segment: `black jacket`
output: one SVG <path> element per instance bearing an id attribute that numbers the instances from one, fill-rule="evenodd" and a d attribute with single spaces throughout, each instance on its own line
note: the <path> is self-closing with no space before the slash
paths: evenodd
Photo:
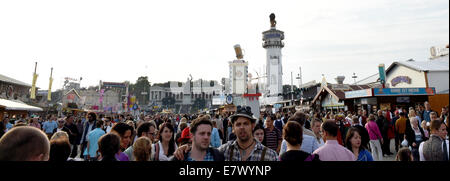
<path id="1" fill-rule="evenodd" d="M 408 145 L 414 148 L 418 148 L 420 144 L 419 142 L 416 142 L 415 137 L 415 132 L 412 128 L 410 124 L 407 124 L 405 131 L 406 138 L 408 142 Z M 422 138 L 422 142 L 427 140 L 427 138 L 426 138 L 423 130 L 420 126 L 419 128 L 420 132 L 421 132 Z M 416 146 L 412 146 L 413 143 L 416 143 Z"/>

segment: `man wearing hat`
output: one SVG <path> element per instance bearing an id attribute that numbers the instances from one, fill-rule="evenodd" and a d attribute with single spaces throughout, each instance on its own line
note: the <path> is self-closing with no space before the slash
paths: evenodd
<path id="1" fill-rule="evenodd" d="M 273 150 L 266 147 L 257 141 L 253 136 L 252 131 L 254 128 L 256 123 L 256 119 L 254 118 L 250 107 L 244 107 L 238 106 L 235 114 L 229 117 L 233 126 L 232 131 L 237 135 L 237 139 L 229 142 L 219 147 L 218 150 L 222 153 L 226 161 L 278 161 L 277 153 Z M 183 152 L 187 152 L 189 148 L 185 147 L 180 147 L 174 154 L 179 160 L 183 160 L 184 156 Z"/>

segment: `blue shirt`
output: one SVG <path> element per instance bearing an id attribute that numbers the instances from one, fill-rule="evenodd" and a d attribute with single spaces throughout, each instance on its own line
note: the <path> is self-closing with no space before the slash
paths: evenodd
<path id="1" fill-rule="evenodd" d="M 363 149 L 361 150 L 360 150 L 357 160 L 358 161 L 374 161 L 372 155 L 367 150 Z"/>
<path id="2" fill-rule="evenodd" d="M 43 127 L 42 127 L 44 131 L 44 132 L 49 134 L 53 133 L 53 130 L 58 127 L 57 122 L 55 121 L 49 120 L 51 121 L 48 121 L 44 122 Z"/>
<path id="3" fill-rule="evenodd" d="M 432 111 L 431 110 L 429 111 L 425 110 L 423 114 L 424 120 L 428 122 L 430 122 L 431 121 L 430 114 Z"/>
<path id="4" fill-rule="evenodd" d="M 212 155 L 209 151 L 209 149 L 208 149 L 206 154 L 204 158 L 203 157 L 203 161 L 214 161 L 214 159 Z M 191 157 L 191 156 L 189 151 L 186 161 L 197 161 L 195 160 L 192 158 Z"/>
<path id="5" fill-rule="evenodd" d="M 89 152 L 87 148 L 86 147 L 84 154 L 85 155 L 89 154 L 91 158 L 92 157 L 97 157 L 98 143 L 99 138 L 105 134 L 105 130 L 104 132 L 101 128 L 97 128 L 89 132 L 87 139 L 88 137 L 89 147 Z"/>
<path id="6" fill-rule="evenodd" d="M 221 146 L 221 142 L 218 130 L 217 128 L 213 128 L 212 131 L 211 137 L 210 144 L 212 147 L 217 148 Z"/>
<path id="7" fill-rule="evenodd" d="M 13 126 L 12 124 L 8 122 L 6 125 L 6 129 L 9 130 L 14 127 Z"/>
<path id="8" fill-rule="evenodd" d="M 303 139 L 302 144 L 300 150 L 305 152 L 311 154 L 317 149 L 319 148 L 319 144 L 315 138 L 311 136 L 303 134 Z M 283 140 L 282 143 L 279 156 L 280 155 L 285 152 L 287 151 L 287 145 L 286 140 Z"/>

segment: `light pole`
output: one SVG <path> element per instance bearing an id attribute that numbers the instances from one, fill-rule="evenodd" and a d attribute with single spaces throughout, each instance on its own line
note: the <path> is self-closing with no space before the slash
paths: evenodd
<path id="1" fill-rule="evenodd" d="M 293 89 L 293 73 L 291 70 L 291 105 L 293 105 L 293 92 L 294 94 Z"/>
<path id="2" fill-rule="evenodd" d="M 356 79 L 357 77 L 355 73 L 354 72 L 352 78 L 354 79 L 354 83 L 356 86 Z"/>
<path id="3" fill-rule="evenodd" d="M 303 97 L 301 86 L 302 88 L 302 76 L 301 65 L 299 68 L 299 72 L 298 77 L 295 78 L 298 79 L 299 79 L 299 86 L 300 94 L 300 98 L 302 98 L 302 95 Z"/>

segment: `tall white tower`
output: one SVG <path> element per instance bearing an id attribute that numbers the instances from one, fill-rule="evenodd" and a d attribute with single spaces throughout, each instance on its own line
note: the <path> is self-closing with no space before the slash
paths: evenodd
<path id="1" fill-rule="evenodd" d="M 266 86 L 265 99 L 267 104 L 272 104 L 278 102 L 282 100 L 281 94 L 283 93 L 282 84 L 282 74 L 283 76 L 282 67 L 282 55 L 281 50 L 284 46 L 283 39 L 284 41 L 284 32 L 276 29 L 275 13 L 270 15 L 271 29 L 263 32 L 263 42 L 264 40 L 263 46 L 266 50 L 267 59 L 266 64 L 266 69 L 267 79 Z"/>

